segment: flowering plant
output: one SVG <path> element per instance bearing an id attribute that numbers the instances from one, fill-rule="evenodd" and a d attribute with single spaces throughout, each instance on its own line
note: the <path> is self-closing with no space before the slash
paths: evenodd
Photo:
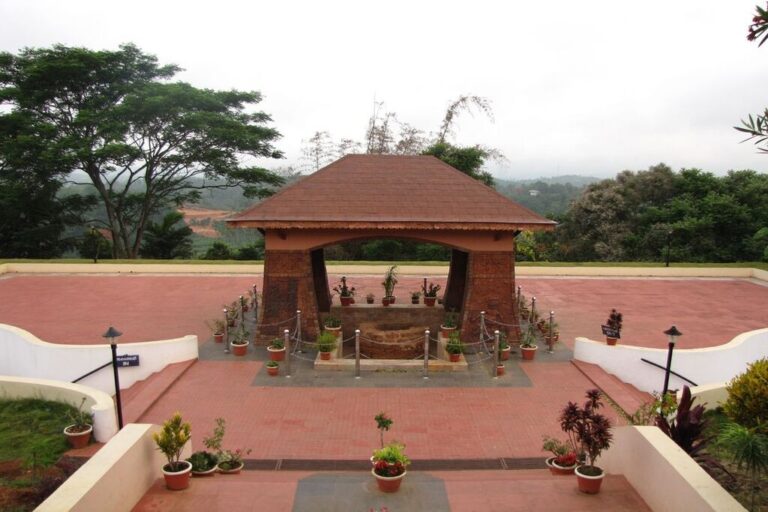
<path id="1" fill-rule="evenodd" d="M 234 450 L 224 450 L 219 457 L 219 466 L 221 469 L 228 470 L 236 469 L 244 464 L 243 457 L 251 452 L 251 449 L 243 449 L 239 448 Z"/>
<path id="2" fill-rule="evenodd" d="M 338 285 L 333 288 L 334 291 L 339 294 L 340 297 L 353 297 L 355 294 L 355 287 L 348 287 L 346 283 L 346 277 L 342 276 Z"/>
<path id="3" fill-rule="evenodd" d="M 410 463 L 410 459 L 404 454 L 405 445 L 397 442 L 393 442 L 373 452 L 374 471 L 377 475 L 387 477 L 395 477 L 403 474 Z"/>

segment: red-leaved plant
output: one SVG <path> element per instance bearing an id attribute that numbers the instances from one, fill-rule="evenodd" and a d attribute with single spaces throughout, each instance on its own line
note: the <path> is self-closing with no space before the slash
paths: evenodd
<path id="1" fill-rule="evenodd" d="M 604 449 L 608 448 L 612 440 L 611 425 L 610 420 L 596 411 L 602 406 L 600 398 L 600 391 L 595 388 L 586 392 L 587 399 L 582 407 L 570 401 L 560 414 L 560 424 L 563 431 L 567 434 L 572 445 L 578 448 L 580 459 L 586 459 L 587 464 L 581 468 L 581 472 L 586 475 L 595 476 L 602 474 L 602 470 L 595 465 L 596 460 Z"/>
<path id="2" fill-rule="evenodd" d="M 395 477 L 400 475 L 405 472 L 405 467 L 400 461 L 391 464 L 383 460 L 380 460 L 375 463 L 374 468 L 375 473 L 380 476 L 387 477 Z"/>

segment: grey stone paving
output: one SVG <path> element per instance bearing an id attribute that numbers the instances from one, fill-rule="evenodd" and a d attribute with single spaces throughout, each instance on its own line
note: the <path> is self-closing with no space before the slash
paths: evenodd
<path id="1" fill-rule="evenodd" d="M 337 512 L 342 511 L 379 512 L 383 511 L 396 512 L 402 511 L 417 512 L 425 511 L 434 512 L 450 511 L 450 506 L 443 481 L 428 474 L 414 472 L 406 474 L 398 492 L 389 494 L 380 492 L 374 478 L 369 472 L 363 473 L 352 473 L 318 474 L 299 480 L 293 508 L 293 512 Z"/>

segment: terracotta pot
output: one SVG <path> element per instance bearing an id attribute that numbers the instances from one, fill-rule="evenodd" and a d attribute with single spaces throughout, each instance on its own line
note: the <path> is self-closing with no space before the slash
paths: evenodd
<path id="1" fill-rule="evenodd" d="M 285 357 L 285 348 L 276 349 L 269 346 L 267 348 L 270 356 L 270 360 L 275 361 L 283 361 Z"/>
<path id="2" fill-rule="evenodd" d="M 522 347 L 521 348 L 521 352 L 523 361 L 524 360 L 534 360 L 537 349 L 537 347 L 530 348 Z"/>
<path id="3" fill-rule="evenodd" d="M 249 343 L 249 342 L 244 343 L 246 344 L 232 344 L 231 347 L 232 353 L 236 356 L 246 356 Z"/>
<path id="4" fill-rule="evenodd" d="M 424 297 L 424 302 L 425 306 L 430 307 L 435 307 L 436 297 Z"/>
<path id="5" fill-rule="evenodd" d="M 217 467 L 218 471 L 222 474 L 239 474 L 242 469 L 243 469 L 244 465 L 244 463 L 240 463 L 240 465 L 234 468 L 230 469 L 225 469 L 220 466 L 221 462 Z"/>
<path id="6" fill-rule="evenodd" d="M 214 342 L 217 343 L 223 343 L 224 334 L 222 333 L 216 333 L 212 336 L 214 336 Z"/>
<path id="7" fill-rule="evenodd" d="M 394 304 L 396 301 L 396 296 L 388 296 L 390 304 Z"/>
<path id="8" fill-rule="evenodd" d="M 367 304 L 374 304 L 374 299 L 372 298 L 367 298 L 366 300 Z"/>
<path id="9" fill-rule="evenodd" d="M 509 360 L 511 349 L 512 348 L 508 346 L 507 348 L 503 349 L 501 349 L 500 353 L 500 357 L 502 361 L 504 361 Z"/>
<path id="10" fill-rule="evenodd" d="M 338 337 L 338 335 L 341 331 L 341 327 L 332 327 L 324 326 L 324 330 L 332 334 L 337 337 Z"/>
<path id="11" fill-rule="evenodd" d="M 322 360 L 330 360 L 331 358 L 331 352 L 319 352 L 321 361 Z"/>
<path id="12" fill-rule="evenodd" d="M 500 364 L 496 366 L 496 376 L 503 376 L 505 373 L 505 366 L 502 364 Z"/>
<path id="13" fill-rule="evenodd" d="M 411 301 L 412 299 L 412 304 L 414 305 L 418 305 L 420 302 L 419 298 L 412 298 Z"/>
<path id="14" fill-rule="evenodd" d="M 554 461 L 555 457 L 551 457 L 553 458 L 547 459 L 548 465 L 552 474 L 559 475 L 573 475 L 576 467 L 576 463 L 570 466 L 561 466 Z"/>
<path id="15" fill-rule="evenodd" d="M 600 467 L 600 475 L 596 476 L 583 475 L 580 470 L 585 466 L 578 466 L 575 470 L 576 473 L 579 491 L 589 494 L 598 494 L 604 477 L 604 472 Z"/>
<path id="16" fill-rule="evenodd" d="M 272 376 L 277 376 L 279 373 L 279 367 L 275 366 L 276 367 L 267 366 L 267 370 L 269 375 Z"/>
<path id="17" fill-rule="evenodd" d="M 71 447 L 77 449 L 84 448 L 89 444 L 93 428 L 91 425 L 88 425 L 86 429 L 82 431 L 70 432 L 69 430 L 76 425 L 69 425 L 64 429 L 64 433 Z"/>
<path id="18" fill-rule="evenodd" d="M 384 307 L 388 307 L 390 305 L 390 301 L 389 298 L 385 297 L 383 297 L 382 300 L 382 304 Z"/>
<path id="19" fill-rule="evenodd" d="M 372 472 L 377 481 L 378 487 L 381 492 L 389 493 L 393 493 L 398 491 L 403 478 L 407 474 L 407 470 L 400 475 L 395 477 L 384 477 L 376 474 L 374 469 Z"/>
<path id="20" fill-rule="evenodd" d="M 189 486 L 192 464 L 186 461 L 181 461 L 180 464 L 185 464 L 186 466 L 184 470 L 173 472 L 167 470 L 168 465 L 164 466 L 162 470 L 167 488 L 170 490 L 181 490 L 185 489 Z"/>
<path id="21" fill-rule="evenodd" d="M 443 337 L 448 338 L 452 332 L 456 330 L 456 327 L 446 327 L 442 325 L 441 324 L 440 329 L 441 333 Z"/>
<path id="22" fill-rule="evenodd" d="M 617 343 L 617 338 L 606 337 L 606 339 L 607 345 L 611 346 L 615 346 Z"/>
<path id="23" fill-rule="evenodd" d="M 450 362 L 460 362 L 460 360 L 461 354 L 457 353 L 456 354 L 452 353 L 450 355 L 449 353 L 449 358 Z"/>
<path id="24" fill-rule="evenodd" d="M 344 306 L 350 306 L 353 302 L 353 297 L 347 297 L 341 296 L 340 299 L 341 305 Z"/>
<path id="25" fill-rule="evenodd" d="M 191 473 L 193 477 L 209 477 L 213 476 L 216 472 L 217 471 L 217 467 L 215 465 L 214 467 L 208 470 L 204 471 L 194 471 L 194 469 Z"/>

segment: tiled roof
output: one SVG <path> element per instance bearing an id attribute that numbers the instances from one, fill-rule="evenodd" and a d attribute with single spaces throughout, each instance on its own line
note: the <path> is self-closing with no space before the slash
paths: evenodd
<path id="1" fill-rule="evenodd" d="M 305 228 L 334 229 L 436 229 L 491 230 L 544 229 L 554 227 L 555 223 L 508 199 L 489 187 L 431 156 L 361 155 L 349 155 L 283 189 L 275 195 L 231 218 L 227 222 L 236 227 L 256 227 L 267 229 Z"/>

